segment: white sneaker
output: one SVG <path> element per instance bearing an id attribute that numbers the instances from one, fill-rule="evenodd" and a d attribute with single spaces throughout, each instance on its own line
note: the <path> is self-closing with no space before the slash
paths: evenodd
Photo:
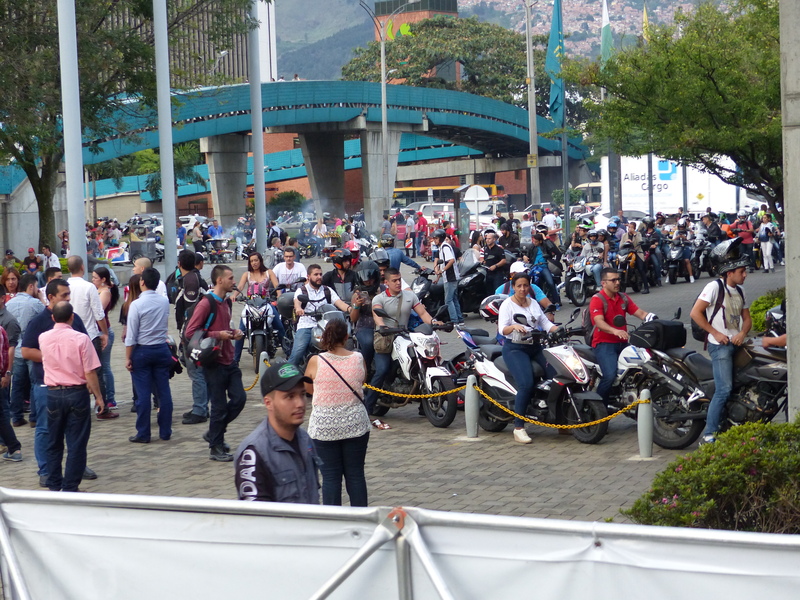
<path id="1" fill-rule="evenodd" d="M 529 444 L 533 442 L 527 433 L 524 428 L 522 429 L 514 429 L 514 441 L 520 443 L 525 444 Z"/>
<path id="2" fill-rule="evenodd" d="M 780 263 L 781 266 L 785 266 L 785 260 L 781 260 Z"/>
<path id="3" fill-rule="evenodd" d="M 695 282 L 695 278 L 692 276 L 690 276 L 690 283 L 694 283 Z"/>

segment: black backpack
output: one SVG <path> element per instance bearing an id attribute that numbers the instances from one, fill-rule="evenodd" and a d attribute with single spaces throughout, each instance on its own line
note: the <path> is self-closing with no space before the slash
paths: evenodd
<path id="1" fill-rule="evenodd" d="M 167 294 L 170 304 L 175 304 L 179 294 L 183 286 L 183 276 L 178 267 L 174 272 L 169 275 L 165 281 L 165 285 L 167 290 Z"/>
<path id="2" fill-rule="evenodd" d="M 717 280 L 719 287 L 719 289 L 712 313 L 711 317 L 707 320 L 712 323 L 718 312 L 722 309 L 724 301 L 725 284 L 721 278 Z M 692 336 L 695 340 L 707 343 L 707 337 L 709 334 L 697 324 L 694 319 L 690 319 Z M 737 284 L 736 289 L 744 302 L 744 295 L 742 289 Z M 695 299 L 695 304 L 699 297 L 699 296 Z"/>
<path id="3" fill-rule="evenodd" d="M 586 344 L 591 346 L 595 326 L 591 320 L 590 307 L 588 306 L 582 309 L 582 327 L 584 330 L 584 339 Z M 603 311 L 604 317 L 608 307 L 608 303 L 604 295 L 598 292 L 593 297 L 599 297 L 603 305 Z M 627 311 L 629 301 L 629 297 L 626 293 L 618 292 L 623 299 L 622 306 L 623 312 Z"/>

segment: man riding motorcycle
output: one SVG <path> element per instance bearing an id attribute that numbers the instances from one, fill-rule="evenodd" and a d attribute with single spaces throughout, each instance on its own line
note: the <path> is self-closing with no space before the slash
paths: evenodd
<path id="1" fill-rule="evenodd" d="M 324 274 L 322 284 L 336 291 L 340 298 L 347 299 L 351 298 L 356 284 L 356 276 L 355 272 L 351 270 L 352 262 L 352 255 L 350 251 L 346 249 L 337 249 L 331 256 L 334 269 Z"/>
<path id="2" fill-rule="evenodd" d="M 655 221 L 652 217 L 647 217 L 642 220 L 644 227 L 642 234 L 644 245 L 649 248 L 650 252 L 649 258 L 652 262 L 656 276 L 656 287 L 662 287 L 661 276 L 662 262 L 661 251 L 662 235 L 659 229 L 655 225 Z"/>

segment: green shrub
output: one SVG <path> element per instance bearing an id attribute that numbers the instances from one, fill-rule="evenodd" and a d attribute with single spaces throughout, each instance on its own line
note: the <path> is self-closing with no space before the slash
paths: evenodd
<path id="1" fill-rule="evenodd" d="M 715 443 L 702 446 L 696 451 L 677 459 L 655 477 L 651 490 L 638 499 L 630 509 L 621 512 L 640 524 L 796 534 L 800 532 L 800 422 L 777 424 L 752 423 L 738 426 L 719 436 Z"/>
<path id="2" fill-rule="evenodd" d="M 771 291 L 755 300 L 750 307 L 750 311 L 752 322 L 752 331 L 756 332 L 760 332 L 764 331 L 766 327 L 765 322 L 765 317 L 766 311 L 781 303 L 785 297 L 785 288 L 781 288 Z"/>

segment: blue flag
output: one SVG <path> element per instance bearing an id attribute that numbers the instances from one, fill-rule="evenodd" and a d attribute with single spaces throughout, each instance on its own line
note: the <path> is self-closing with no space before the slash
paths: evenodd
<path id="1" fill-rule="evenodd" d="M 552 119 L 557 127 L 565 127 L 565 96 L 564 83 L 561 77 L 561 60 L 564 53 L 564 39 L 563 34 L 561 0 L 554 0 L 552 23 L 545 64 L 545 70 L 551 82 L 549 108 Z"/>

